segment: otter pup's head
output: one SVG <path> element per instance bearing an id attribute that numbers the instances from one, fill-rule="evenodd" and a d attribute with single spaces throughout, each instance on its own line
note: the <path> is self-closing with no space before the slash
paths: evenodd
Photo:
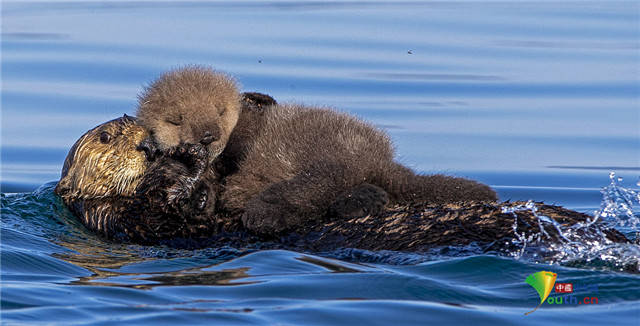
<path id="1" fill-rule="evenodd" d="M 77 141 L 70 150 L 64 163 L 61 178 L 54 191 L 65 200 L 84 200 L 120 196 L 132 196 L 139 182 L 147 167 L 147 161 L 144 153 L 136 149 L 139 143 L 148 136 L 145 129 L 136 123 L 135 118 L 125 115 L 123 117 L 109 121 L 90 130 Z"/>
<path id="2" fill-rule="evenodd" d="M 165 73 L 147 87 L 139 97 L 139 106 L 137 114 L 140 123 L 148 129 L 159 150 L 165 151 L 182 143 L 193 144 L 202 143 L 208 147 L 211 162 L 222 152 L 237 121 L 240 113 L 240 97 L 234 80 L 229 77 L 210 68 L 201 66 L 188 66 Z"/>

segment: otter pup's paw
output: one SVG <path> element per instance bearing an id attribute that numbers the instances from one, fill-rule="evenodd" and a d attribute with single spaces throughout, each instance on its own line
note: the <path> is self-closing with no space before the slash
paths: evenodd
<path id="1" fill-rule="evenodd" d="M 249 230 L 261 235 L 274 236 L 284 231 L 288 226 L 285 215 L 277 205 L 252 200 L 252 201 L 248 203 L 247 207 L 241 218 L 244 226 Z"/>
<path id="2" fill-rule="evenodd" d="M 389 197 L 385 190 L 372 184 L 364 183 L 340 195 L 331 205 L 328 212 L 328 216 L 331 218 L 343 218 L 345 219 L 370 215 L 377 215 L 381 213 L 384 208 L 389 202 Z"/>
<path id="3" fill-rule="evenodd" d="M 281 234 L 285 231 L 289 231 L 295 226 L 300 226 L 301 222 L 301 213 L 295 209 L 282 198 L 271 198 L 272 196 L 264 196 L 269 194 L 264 193 L 249 201 L 246 206 L 241 219 L 243 224 L 247 229 L 264 236 L 268 236 L 272 237 Z"/>
<path id="4" fill-rule="evenodd" d="M 190 195 L 185 180 L 181 176 L 188 173 L 187 169 L 183 164 L 172 161 L 167 162 L 166 158 L 156 162 L 148 169 L 149 173 L 144 176 L 136 190 L 136 197 L 144 199 L 147 209 L 157 212 L 159 215 L 166 214 L 179 214 L 181 207 L 185 206 Z"/>
<path id="5" fill-rule="evenodd" d="M 168 214 L 186 215 L 192 212 L 196 213 L 202 210 L 210 200 L 205 189 L 196 189 L 201 178 L 205 173 L 208 167 L 207 150 L 200 144 L 181 144 L 163 153 L 162 157 L 154 161 L 147 170 L 136 190 L 136 195 L 149 201 L 149 205 L 153 210 Z"/>

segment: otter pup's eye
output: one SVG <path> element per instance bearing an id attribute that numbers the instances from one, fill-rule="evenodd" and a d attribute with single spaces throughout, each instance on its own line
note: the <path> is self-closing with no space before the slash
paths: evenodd
<path id="1" fill-rule="evenodd" d="M 110 142 L 112 138 L 112 137 L 108 132 L 104 131 L 100 134 L 100 139 L 101 143 L 106 144 Z"/>
<path id="2" fill-rule="evenodd" d="M 165 119 L 165 121 L 171 124 L 176 126 L 180 126 L 182 122 L 183 118 L 182 115 L 180 115 L 173 117 L 169 117 Z"/>

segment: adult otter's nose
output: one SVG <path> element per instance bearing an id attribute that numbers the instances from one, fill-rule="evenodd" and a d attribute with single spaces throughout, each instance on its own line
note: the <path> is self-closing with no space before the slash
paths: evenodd
<path id="1" fill-rule="evenodd" d="M 148 161 L 154 161 L 157 156 L 158 156 L 160 152 L 155 143 L 150 137 L 147 137 L 137 146 L 136 150 L 145 152 L 145 155 Z"/>

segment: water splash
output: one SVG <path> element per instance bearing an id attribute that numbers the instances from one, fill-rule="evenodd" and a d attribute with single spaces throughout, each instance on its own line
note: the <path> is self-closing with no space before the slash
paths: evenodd
<path id="1" fill-rule="evenodd" d="M 512 226 L 516 238 L 512 239 L 511 243 L 516 246 L 520 246 L 520 250 L 511 253 L 515 258 L 519 258 L 523 256 L 529 244 L 538 244 L 542 242 L 546 239 L 553 239 L 545 229 L 544 225 L 547 224 L 552 226 L 558 233 L 562 242 L 571 242 L 564 234 L 559 223 L 556 222 L 553 218 L 540 214 L 536 205 L 534 202 L 530 200 L 526 204 L 507 207 L 502 207 L 502 213 L 510 214 L 514 216 L 514 222 Z M 518 232 L 518 217 L 516 213 L 521 211 L 527 211 L 531 212 L 537 221 L 540 232 L 538 233 L 532 233 L 527 236 L 525 232 Z"/>
<path id="2" fill-rule="evenodd" d="M 539 213 L 536 203 L 529 201 L 524 204 L 501 208 L 502 212 L 514 216 L 513 230 L 515 237 L 510 243 L 514 249 L 507 253 L 516 259 L 525 258 L 540 262 L 585 267 L 609 267 L 613 269 L 640 272 L 640 247 L 637 243 L 640 224 L 640 218 L 634 214 L 634 205 L 640 206 L 640 191 L 626 188 L 621 185 L 622 178 L 616 177 L 614 172 L 610 172 L 611 183 L 601 190 L 602 196 L 602 201 L 599 209 L 595 212 L 593 217 L 582 223 L 577 223 L 569 226 L 560 224 L 552 218 Z M 539 231 L 527 234 L 526 230 L 518 230 L 518 212 L 528 212 L 533 215 L 538 224 Z M 623 244 L 614 242 L 608 239 L 606 235 L 608 229 L 627 231 L 627 237 L 635 232 L 635 244 Z M 554 238 L 549 234 L 548 227 L 556 231 L 558 236 Z"/>
<path id="3" fill-rule="evenodd" d="M 598 219 L 602 219 L 605 224 L 609 227 L 627 227 L 637 231 L 640 224 L 640 218 L 634 214 L 633 210 L 634 204 L 640 205 L 640 190 L 634 190 L 623 187 L 621 183 L 623 179 L 616 176 L 614 172 L 610 172 L 610 184 L 601 190 L 603 197 L 600 208 L 595 214 L 594 222 Z"/>

